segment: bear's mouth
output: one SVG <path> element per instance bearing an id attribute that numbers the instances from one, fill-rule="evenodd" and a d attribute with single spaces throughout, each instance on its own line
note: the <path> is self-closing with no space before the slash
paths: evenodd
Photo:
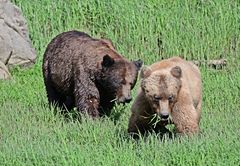
<path id="1" fill-rule="evenodd" d="M 171 117 L 170 116 L 166 119 L 165 119 L 158 117 L 160 118 L 160 122 L 164 124 L 172 124 L 173 122 Z"/>
<path id="2" fill-rule="evenodd" d="M 131 96 L 129 97 L 119 97 L 118 99 L 118 96 L 116 100 L 117 104 L 123 104 L 130 103 L 132 99 Z"/>
<path id="3" fill-rule="evenodd" d="M 170 114 L 168 118 L 162 118 L 160 117 L 162 116 L 158 115 L 159 122 L 163 124 L 163 125 L 172 124 L 173 123 L 171 115 Z"/>
<path id="4" fill-rule="evenodd" d="M 161 122 L 168 122 L 169 121 L 169 117 L 168 119 L 160 119 Z"/>
<path id="5" fill-rule="evenodd" d="M 116 98 L 114 99 L 113 99 L 109 102 L 113 103 L 111 102 L 116 102 L 117 104 L 121 104 L 125 105 L 126 102 L 123 100 L 118 99 L 120 98 Z"/>
<path id="6" fill-rule="evenodd" d="M 116 102 L 117 104 L 121 104 L 125 105 L 126 103 L 130 103 L 132 101 L 132 97 L 131 96 L 127 97 L 122 97 L 124 96 L 120 97 L 117 97 L 109 101 L 112 103 L 112 102 Z"/>
<path id="7" fill-rule="evenodd" d="M 110 100 L 111 103 L 117 101 L 118 103 L 118 99 L 117 98 L 113 98 L 115 99 Z"/>
<path id="8" fill-rule="evenodd" d="M 116 104 L 119 105 L 121 104 L 124 105 L 127 103 L 123 101 L 116 100 Z"/>

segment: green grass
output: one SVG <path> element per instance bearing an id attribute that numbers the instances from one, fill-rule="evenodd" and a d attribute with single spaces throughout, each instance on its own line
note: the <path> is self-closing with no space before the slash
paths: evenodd
<path id="1" fill-rule="evenodd" d="M 67 2 L 60 0 L 33 0 L 30 4 L 29 0 L 13 0 L 21 8 L 27 20 L 31 38 L 38 55 L 37 63 L 29 69 L 21 69 L 17 68 L 12 71 L 13 79 L 9 81 L 0 81 L 0 165 L 7 165 L 185 165 L 239 165 L 240 161 L 239 153 L 240 145 L 240 117 L 240 65 L 240 5 L 238 1 L 210 0 L 176 1 L 158 0 L 128 1 L 84 0 L 78 1 L 74 0 Z M 154 134 L 138 141 L 131 140 L 126 133 L 131 104 L 125 107 L 117 106 L 110 117 L 102 118 L 94 121 L 87 118 L 80 122 L 73 120 L 66 120 L 60 115 L 56 115 L 48 107 L 41 70 L 42 56 L 49 41 L 57 34 L 70 29 L 82 30 L 96 37 L 103 37 L 110 38 L 116 46 L 119 52 L 130 59 L 143 59 L 145 64 L 150 64 L 158 60 L 180 54 L 187 59 L 205 60 L 223 57 L 228 60 L 228 66 L 222 70 L 214 70 L 209 68 L 201 67 L 203 86 L 203 106 L 201 124 L 201 134 L 192 138 L 184 137 L 177 137 L 173 139 L 166 138 L 161 140 Z M 137 85 L 133 92 L 133 96 L 136 96 Z M 161 40 L 160 45 L 157 40 Z M 118 116 L 117 120 L 113 119 Z"/>

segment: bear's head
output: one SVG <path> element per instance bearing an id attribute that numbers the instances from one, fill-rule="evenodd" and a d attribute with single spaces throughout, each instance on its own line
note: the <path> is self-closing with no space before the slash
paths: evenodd
<path id="1" fill-rule="evenodd" d="M 170 115 L 171 115 L 172 109 L 178 98 L 178 94 L 180 90 L 182 82 L 181 83 L 182 72 L 181 68 L 178 66 L 176 66 L 170 69 L 163 70 L 151 71 L 152 70 L 148 67 L 143 68 L 141 72 L 142 81 L 141 82 L 141 87 L 147 101 L 148 101 L 151 108 L 153 114 L 157 113 L 161 119 L 161 121 L 167 121 Z"/>
<path id="2" fill-rule="evenodd" d="M 116 101 L 118 103 L 128 103 L 132 100 L 131 93 L 131 88 L 132 90 L 135 85 L 137 80 L 138 75 L 138 71 L 139 71 L 141 67 L 143 62 L 140 60 L 135 61 L 131 61 L 131 62 L 121 58 L 117 59 L 115 59 L 109 56 L 110 55 L 105 55 L 101 64 L 102 66 L 100 80 L 98 80 L 99 84 L 105 89 L 107 94 L 110 94 L 111 98 L 113 98 L 112 101 Z"/>

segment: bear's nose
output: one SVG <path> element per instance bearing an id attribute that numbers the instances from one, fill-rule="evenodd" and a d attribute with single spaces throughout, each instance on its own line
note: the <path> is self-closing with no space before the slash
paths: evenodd
<path id="1" fill-rule="evenodd" d="M 126 103 L 129 103 L 132 99 L 131 95 L 129 98 L 128 96 L 125 100 Z"/>
<path id="2" fill-rule="evenodd" d="M 168 113 L 161 113 L 160 115 L 161 119 L 168 119 L 169 115 Z"/>

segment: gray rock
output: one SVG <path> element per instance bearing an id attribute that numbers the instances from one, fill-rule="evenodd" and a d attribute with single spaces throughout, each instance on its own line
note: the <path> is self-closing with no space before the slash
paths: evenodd
<path id="1" fill-rule="evenodd" d="M 0 60 L 0 80 L 3 79 L 10 79 L 11 77 L 11 76 L 6 66 L 5 67 L 5 63 L 4 65 Z"/>
<path id="2" fill-rule="evenodd" d="M 2 65 L 7 65 L 5 66 L 9 67 L 17 65 L 24 66 L 28 66 L 35 63 L 36 57 L 36 53 L 30 41 L 27 26 L 26 21 L 23 16 L 22 17 L 21 11 L 18 7 L 14 5 L 8 0 L 0 0 L 0 60 L 2 63 Z"/>

